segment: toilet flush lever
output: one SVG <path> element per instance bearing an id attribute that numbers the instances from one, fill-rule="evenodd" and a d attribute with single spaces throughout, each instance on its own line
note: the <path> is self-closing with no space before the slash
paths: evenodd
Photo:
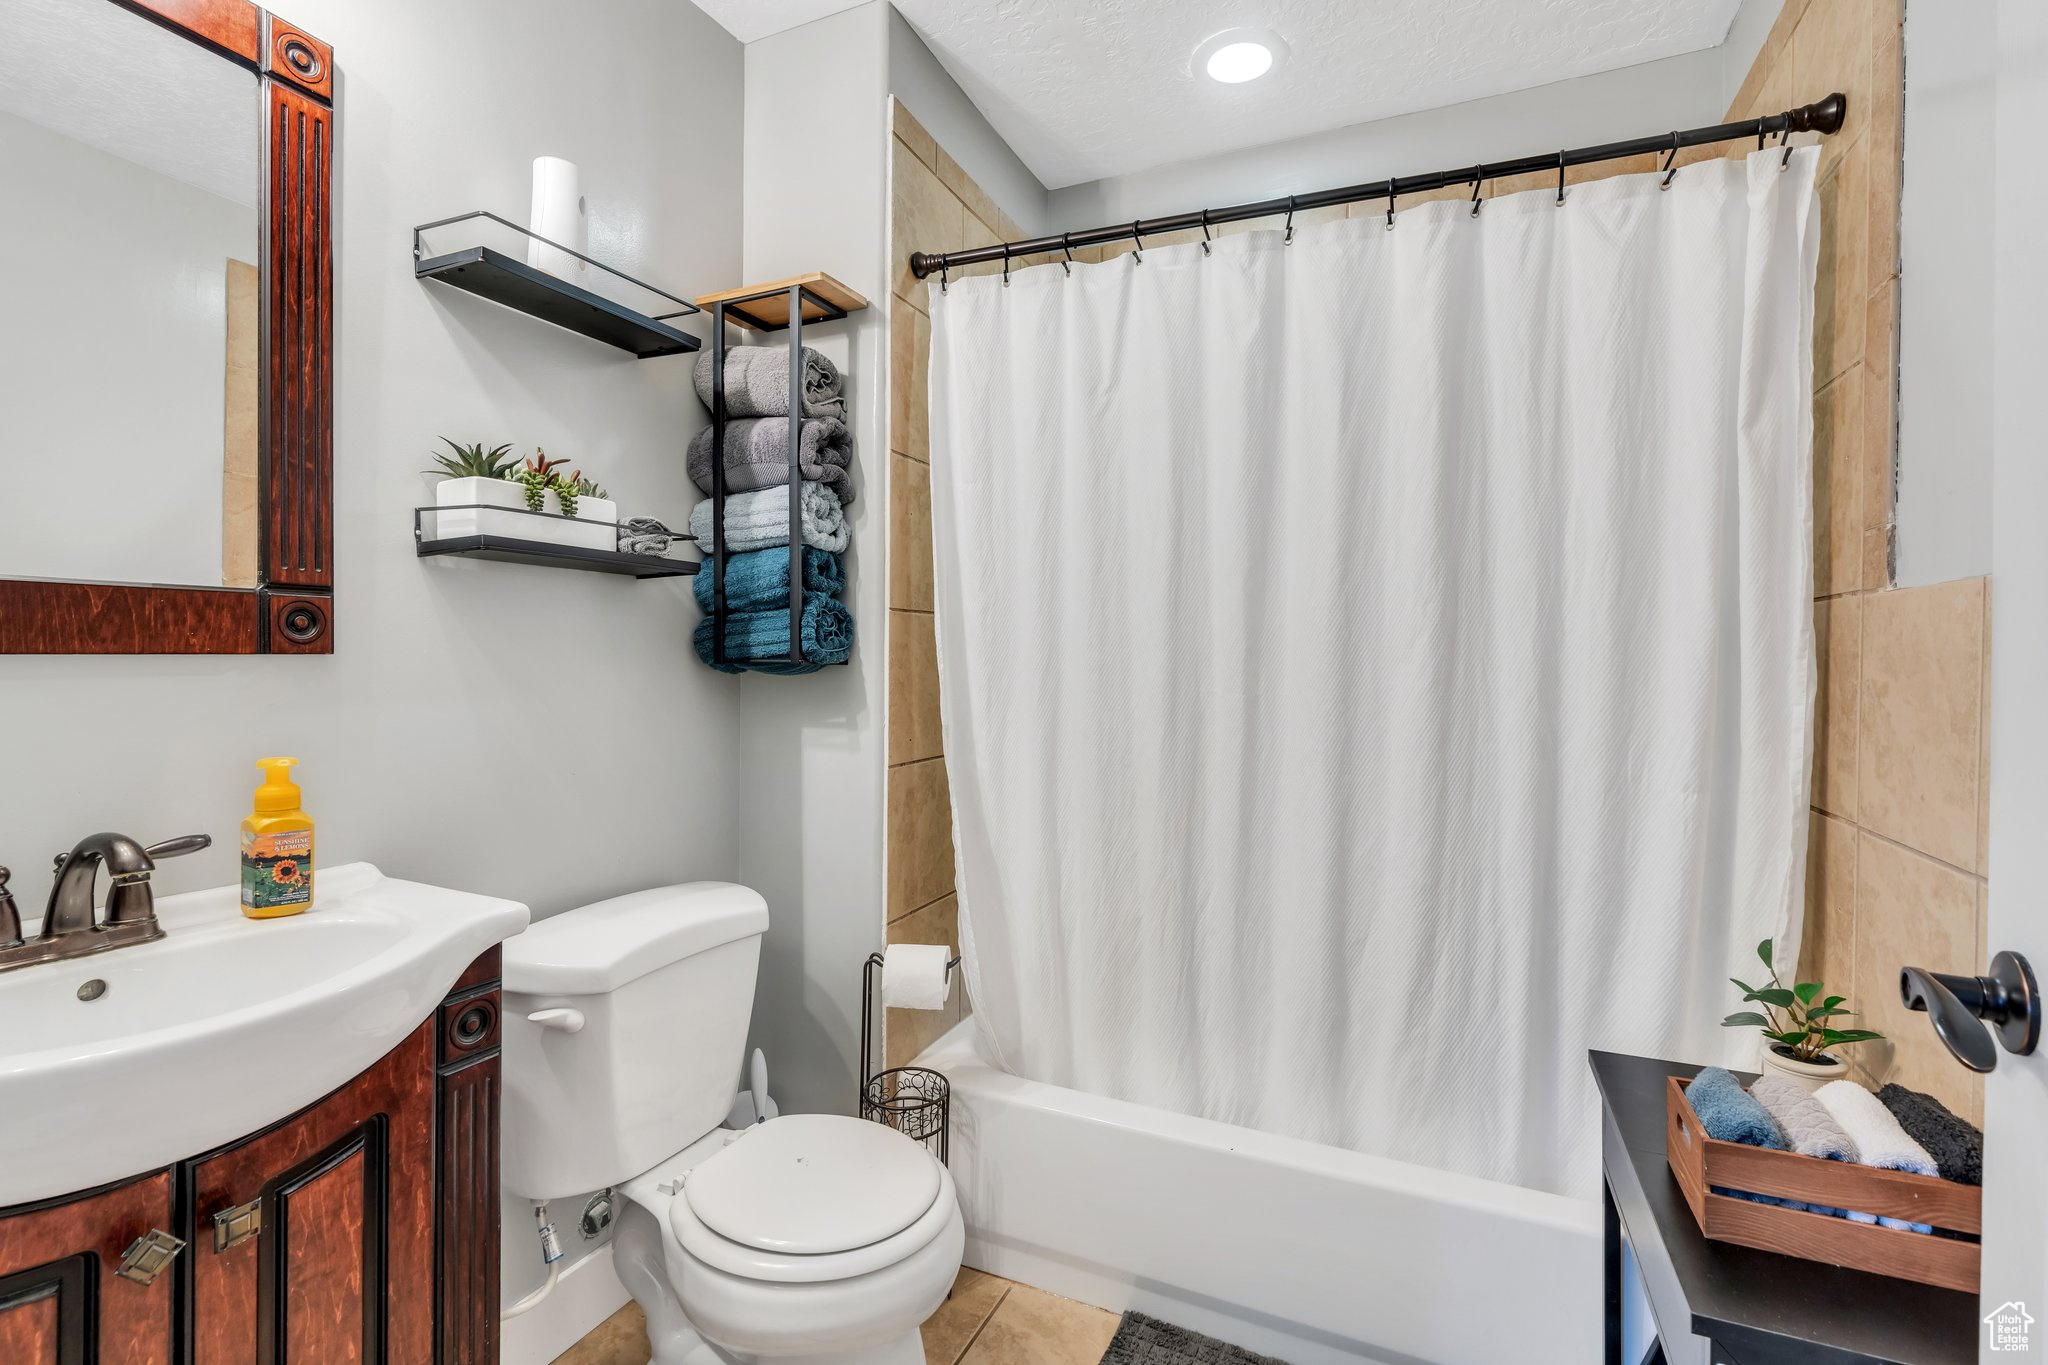
<path id="1" fill-rule="evenodd" d="M 529 1021 L 542 1027 L 569 1033 L 579 1032 L 585 1025 L 585 1017 L 581 1011 L 573 1008 L 549 1008 L 532 1013 L 527 1016 Z"/>

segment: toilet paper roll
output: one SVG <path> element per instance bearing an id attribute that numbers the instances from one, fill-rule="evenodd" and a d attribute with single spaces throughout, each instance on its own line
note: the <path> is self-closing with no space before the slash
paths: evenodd
<path id="1" fill-rule="evenodd" d="M 952 955 L 948 945 L 892 944 L 885 948 L 882 972 L 882 997 L 886 1007 L 931 1010 L 942 1008 L 948 999 L 950 984 L 948 965 Z"/>
<path id="2" fill-rule="evenodd" d="M 587 238 L 579 169 L 575 163 L 557 157 L 543 156 L 533 161 L 530 227 L 533 233 L 579 252 L 587 252 Z M 577 257 L 530 239 L 528 243 L 528 264 L 558 277 L 572 280 L 587 269 Z"/>

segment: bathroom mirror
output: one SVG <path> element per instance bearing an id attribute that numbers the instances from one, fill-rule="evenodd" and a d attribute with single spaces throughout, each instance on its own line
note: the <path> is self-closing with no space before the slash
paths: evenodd
<path id="1" fill-rule="evenodd" d="M 0 0 L 0 364 L 0 638 L 0 653 L 222 653 L 331 651 L 331 274 L 328 212 L 332 131 L 331 53 L 325 45 L 244 0 Z"/>

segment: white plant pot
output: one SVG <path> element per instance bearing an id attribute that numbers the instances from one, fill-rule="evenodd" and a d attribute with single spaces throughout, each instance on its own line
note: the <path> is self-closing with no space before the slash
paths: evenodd
<path id="1" fill-rule="evenodd" d="M 1817 1091 L 1820 1087 L 1834 1080 L 1851 1079 L 1852 1068 L 1838 1059 L 1829 1064 L 1819 1064 L 1800 1061 L 1778 1052 L 1777 1046 L 1766 1040 L 1760 1059 L 1760 1069 L 1763 1074 L 1776 1074 L 1787 1078 L 1809 1092 Z"/>
<path id="2" fill-rule="evenodd" d="M 539 543 L 604 550 L 616 549 L 617 506 L 611 500 L 585 497 L 578 500 L 576 520 L 528 514 L 524 486 L 507 480 L 478 477 L 444 479 L 435 489 L 436 507 L 459 509 L 435 512 L 427 537 L 431 539 L 449 539 L 473 535 L 490 535 Z M 557 515 L 562 511 L 557 495 L 548 493 L 543 510 Z"/>

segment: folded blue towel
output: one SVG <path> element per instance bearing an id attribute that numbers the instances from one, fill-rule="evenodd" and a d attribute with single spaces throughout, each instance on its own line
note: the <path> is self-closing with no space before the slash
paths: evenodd
<path id="1" fill-rule="evenodd" d="M 726 556 L 724 584 L 728 609 L 734 612 L 764 611 L 779 607 L 787 612 L 789 579 L 789 553 L 786 547 Z M 836 597 L 845 587 L 843 556 L 807 547 L 803 551 L 804 590 Z M 707 613 L 712 609 L 713 576 L 708 563 L 694 576 L 693 589 L 700 608 Z"/>
<path id="2" fill-rule="evenodd" d="M 810 673 L 825 665 L 845 662 L 850 656 L 856 630 L 853 615 L 842 603 L 820 593 L 805 593 L 802 617 L 802 647 L 806 662 L 800 666 L 786 663 L 748 666 L 714 663 L 714 620 L 707 616 L 698 622 L 692 640 L 702 662 L 723 672 L 741 673 L 749 667 L 758 672 L 782 675 Z M 740 659 L 789 653 L 789 612 L 785 609 L 730 613 L 726 619 L 726 647 L 729 658 Z"/>
<path id="3" fill-rule="evenodd" d="M 1777 1150 L 1789 1150 L 1789 1145 L 1782 1130 L 1763 1105 L 1748 1094 L 1729 1072 L 1721 1068 L 1706 1068 L 1696 1076 L 1686 1090 L 1686 1099 L 1711 1139 Z"/>

